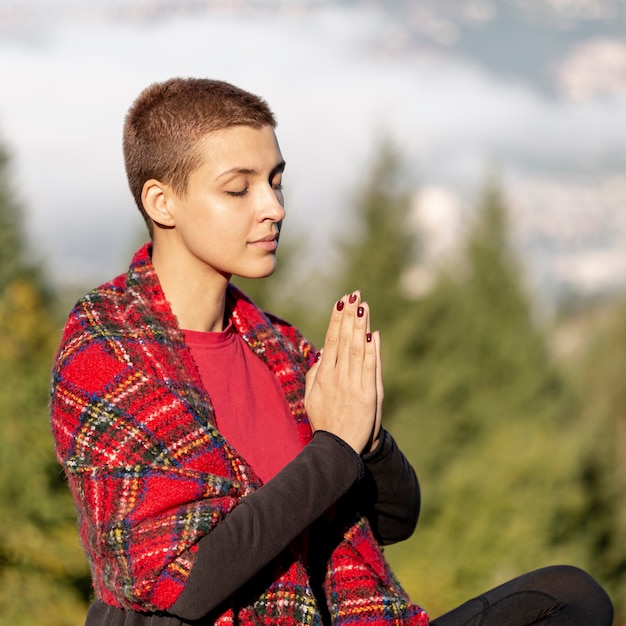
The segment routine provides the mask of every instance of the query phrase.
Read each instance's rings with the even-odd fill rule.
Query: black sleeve
[[[343,495],[363,476],[363,462],[350,446],[330,433],[317,430],[312,440],[292,462],[257,491],[244,498],[211,532],[200,540],[197,558],[183,591],[169,612],[185,620],[197,620],[215,609],[257,574]]]
[[[355,488],[361,494],[361,498],[368,504],[366,511],[374,532],[381,544],[386,545],[407,539],[411,536],[416,527],[420,511],[421,497],[418,479],[415,471],[390,434],[383,430],[379,444],[375,450],[362,457],[365,464],[365,477]]]

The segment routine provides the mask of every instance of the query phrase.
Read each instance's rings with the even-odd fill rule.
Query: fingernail
[[[363,317],[364,313],[364,308],[361,306],[360,305],[357,309],[357,316],[359,317]]]
[[[315,355],[315,360],[316,362],[320,361],[321,357],[321,352],[318,351]]]
[[[337,312],[338,311],[342,311],[344,307],[344,303],[343,300],[339,300],[336,305]]]
[[[357,295],[353,293],[349,295],[349,303],[352,304],[356,301],[357,297]]]
[[[370,332],[369,331],[366,335],[366,340],[369,344],[372,340],[372,333]]]

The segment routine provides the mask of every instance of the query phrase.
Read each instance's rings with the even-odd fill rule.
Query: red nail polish
[[[354,294],[350,294],[349,299],[349,303],[352,304],[356,301],[357,297],[356,294],[352,293]]]
[[[372,335],[369,331],[366,335],[366,340],[369,344],[372,340]]]
[[[318,351],[315,356],[315,360],[316,362],[320,361],[321,357],[321,352]]]
[[[357,316],[359,317],[363,317],[364,313],[364,308],[361,306],[360,305],[357,309]]]
[[[344,302],[341,300],[339,300],[336,305],[337,312],[338,311],[342,311],[344,307]]]

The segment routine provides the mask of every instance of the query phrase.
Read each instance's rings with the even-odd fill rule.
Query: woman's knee
[[[579,623],[599,624],[611,625],[613,618],[613,604],[607,593],[593,577],[585,571],[575,566],[565,565],[556,565],[538,570],[534,573],[540,578],[539,585],[542,590],[557,598],[564,606],[569,606],[571,610],[587,615],[588,622],[583,621]]]

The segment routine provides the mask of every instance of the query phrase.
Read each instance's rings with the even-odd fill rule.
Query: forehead
[[[208,133],[198,141],[197,148],[201,163],[199,167],[220,170],[226,168],[239,168],[257,170],[268,168],[274,168],[278,162],[282,161],[282,157],[276,136],[273,128],[268,125],[257,128],[246,126],[235,126]]]

